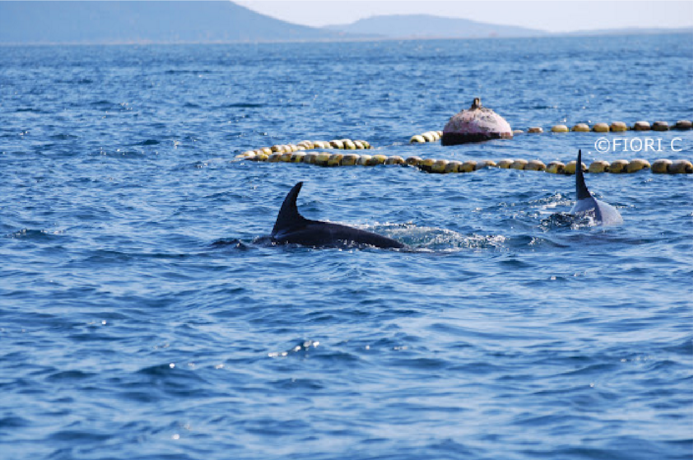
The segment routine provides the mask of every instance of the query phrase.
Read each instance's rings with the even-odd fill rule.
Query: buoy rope
[[[680,120],[672,125],[665,121],[656,121],[651,124],[646,121],[638,121],[629,127],[625,122],[618,121],[612,122],[610,125],[606,123],[596,123],[591,127],[585,123],[578,123],[571,128],[564,124],[556,124],[549,130],[553,133],[584,132],[589,132],[604,133],[608,132],[643,131],[651,131],[688,130],[693,129],[693,123],[688,120]],[[412,144],[418,144],[438,141],[442,136],[442,131],[429,131],[424,133],[412,136],[408,142]],[[530,134],[540,134],[545,132],[543,127],[539,126],[526,128],[526,132]],[[513,134],[523,134],[525,131],[518,129],[513,131]]]
[[[498,161],[488,160],[472,160],[464,162],[454,160],[434,159],[429,158],[425,159],[415,156],[404,158],[400,156],[394,156],[321,152],[306,152],[302,151],[290,152],[275,152],[268,155],[263,151],[250,151],[236,156],[241,160],[268,162],[304,163],[322,166],[345,166],[406,165],[413,166],[430,173],[461,173],[472,172],[483,168],[492,167],[528,171],[542,171],[558,174],[574,174],[576,169],[576,161],[572,161],[565,164],[559,161],[551,161],[548,165],[539,160],[509,159],[503,159]],[[634,159],[629,161],[625,160],[617,160],[610,162],[599,160],[594,161],[588,166],[582,164],[582,170],[587,173],[632,173],[643,170],[649,170],[657,174],[693,174],[693,164],[687,160],[676,160],[660,159],[651,163],[644,159]]]

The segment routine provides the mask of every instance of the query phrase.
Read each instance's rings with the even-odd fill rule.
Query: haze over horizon
[[[385,15],[422,14],[467,19],[494,24],[519,26],[557,33],[590,30],[633,28],[674,28],[693,27],[693,2],[661,1],[617,1],[595,2],[570,0],[553,2],[512,0],[498,1],[398,1],[378,0],[374,1],[350,0],[319,1],[305,0],[257,0],[235,2],[260,13],[296,24],[318,27],[347,24],[370,17]]]

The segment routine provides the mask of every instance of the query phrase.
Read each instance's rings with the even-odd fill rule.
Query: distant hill
[[[80,43],[99,44],[122,43],[192,43],[298,41],[333,40],[343,38],[343,33],[292,24],[257,13],[228,1],[0,1],[0,43]]]
[[[385,37],[390,38],[475,38],[498,37],[532,37],[548,35],[549,32],[521,27],[485,23],[459,18],[448,18],[429,15],[390,15],[386,16],[377,16],[359,20],[353,23],[344,25],[333,25],[325,27],[326,30],[346,32],[344,33]]]
[[[400,15],[371,17],[349,24],[317,28],[288,23],[256,12],[226,0],[208,1],[0,1],[0,44],[67,44],[172,43],[212,43],[314,41],[331,41],[365,39],[450,38],[523,37],[592,35],[614,35],[672,33],[692,33],[693,29],[633,29],[582,31],[565,34],[551,34],[545,31],[514,26],[492,24],[457,18],[448,18],[429,15]]]

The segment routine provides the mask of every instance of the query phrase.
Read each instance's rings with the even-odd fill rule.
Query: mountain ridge
[[[550,33],[545,31],[517,26],[494,24],[482,22],[461,18],[450,18],[428,14],[408,14],[404,15],[384,15],[374,16],[343,25],[334,25],[324,26],[325,30],[339,31],[352,34],[371,35],[376,34],[383,37],[392,38],[445,38],[530,37],[550,35]]]
[[[294,24],[266,16],[229,1],[0,1],[0,43],[39,44],[100,44],[143,43],[211,43],[336,40],[343,38],[343,33]]]
[[[588,30],[556,34],[541,30],[509,25],[492,24],[460,18],[448,18],[429,14],[372,16],[349,24],[313,27],[290,23],[257,12],[227,0],[199,1],[0,1],[0,44],[150,44],[201,43],[255,43],[341,41],[407,39],[449,39],[626,35],[693,33],[693,28],[668,29],[643,28]]]

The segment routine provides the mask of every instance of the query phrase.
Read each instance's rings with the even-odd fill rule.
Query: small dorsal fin
[[[279,231],[300,225],[305,223],[308,221],[300,215],[297,209],[297,198],[303,184],[303,182],[299,182],[290,190],[285,199],[279,212],[276,222],[272,231],[272,236],[276,235]]]
[[[577,200],[580,200],[588,198],[592,196],[587,187],[585,183],[582,169],[581,154],[581,150],[579,150],[576,166],[576,188]]]

